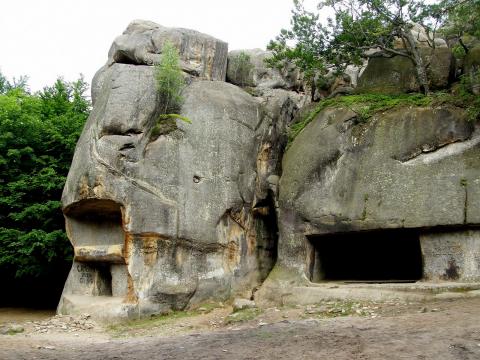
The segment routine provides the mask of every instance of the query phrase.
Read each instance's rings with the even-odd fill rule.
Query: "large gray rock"
[[[301,75],[299,71],[293,66],[288,66],[282,71],[267,67],[265,60],[272,56],[271,52],[259,49],[248,49],[244,50],[233,50],[228,53],[227,81],[239,86],[269,88],[298,89],[303,86]]]
[[[237,86],[224,82],[191,78],[183,94],[184,100],[180,113],[191,120],[191,124],[177,119],[159,120],[161,105],[155,84],[154,66],[143,65],[142,55],[130,64],[118,62],[111,51],[114,61],[97,72],[92,85],[93,109],[78,142],[62,198],[68,236],[74,248],[74,261],[58,307],[60,313],[90,313],[96,317],[114,318],[139,316],[197,305],[208,299],[225,300],[234,296],[250,297],[253,291],[268,275],[276,260],[278,231],[275,208],[276,193],[281,167],[281,156],[286,144],[286,129],[303,103],[303,96],[281,89],[265,89],[263,97],[253,97]],[[154,25],[134,22],[129,27],[126,36],[149,33],[153,38],[160,29]],[[134,49],[143,41],[130,38]],[[193,53],[188,48],[182,50],[184,54]]]
[[[380,56],[370,58],[366,68],[358,79],[358,85],[356,91],[360,93],[396,94],[420,91],[420,86],[416,78],[416,71],[412,61],[408,58],[403,56],[384,57]],[[451,77],[453,69],[453,57],[450,49],[443,47],[432,49],[427,47],[418,48],[425,63],[430,65],[426,68],[429,81],[429,85],[432,90],[437,89],[444,89],[448,87]]]
[[[131,22],[123,34],[115,39],[110,49],[108,64],[119,63],[142,65],[150,65],[160,62],[162,47],[167,40],[173,43],[179,50],[183,70],[193,75],[212,80],[225,80],[227,62],[228,44],[211,36],[192,30],[180,28],[168,28],[149,21],[137,20]]]
[[[480,130],[466,120],[462,109],[447,108],[403,108],[378,114],[365,123],[359,122],[355,113],[347,109],[327,109],[321,112],[295,139],[284,156],[282,166],[283,170],[279,186],[279,244],[277,265],[254,299],[261,301],[267,299],[278,303],[287,293],[301,293],[302,286],[332,278],[326,275],[325,266],[334,259],[345,264],[351,277],[378,260],[377,280],[383,276],[382,266],[389,267],[386,257],[401,268],[403,263],[398,260],[405,256],[406,271],[414,279],[476,281],[480,280],[479,260],[480,236],[478,230],[467,231],[480,223]],[[369,251],[379,255],[375,258],[360,248],[371,240],[377,243]],[[339,269],[335,279],[352,280],[342,277],[345,269]],[[403,241],[412,245],[406,250],[402,246]],[[409,259],[410,253],[415,253],[415,259]],[[416,267],[414,272],[407,266]]]
[[[191,119],[192,125],[180,121],[156,138],[151,134],[159,113],[152,66],[114,64],[105,71],[102,90],[78,144],[62,198],[69,237],[75,249],[75,260],[64,293],[59,311],[73,311],[74,306],[68,304],[68,310],[62,309],[63,303],[75,303],[71,295],[122,297],[131,305],[128,312],[149,313],[182,308],[191,303],[197,303],[211,296],[225,298],[233,291],[249,290],[258,284],[262,259],[257,258],[257,248],[263,243],[254,230],[262,220],[254,219],[251,210],[256,178],[256,157],[263,117],[259,102],[239,88],[227,83],[196,80],[187,88],[181,114]]]

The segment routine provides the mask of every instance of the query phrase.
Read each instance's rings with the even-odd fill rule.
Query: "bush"
[[[234,74],[234,78],[236,79],[239,86],[244,87],[252,84],[248,84],[251,71],[254,67],[250,60],[250,56],[242,50],[238,55],[233,57],[230,61],[230,65],[233,70]]]
[[[163,114],[175,113],[179,112],[183,101],[182,93],[185,87],[185,82],[182,70],[179,65],[179,55],[177,50],[173,44],[169,41],[166,41],[162,49],[162,56],[160,62],[155,65],[155,72],[157,89],[159,94],[163,109],[162,110]]]

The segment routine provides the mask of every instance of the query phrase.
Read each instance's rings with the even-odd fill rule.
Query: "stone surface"
[[[456,258],[460,273],[459,280],[472,281],[477,279],[478,259],[475,258],[475,235],[430,235],[439,232],[428,229],[438,228],[447,230],[453,227],[466,228],[479,223],[480,210],[478,206],[480,177],[480,133],[473,124],[466,121],[462,110],[451,108],[403,108],[376,115],[366,123],[359,123],[355,113],[347,109],[328,109],[323,111],[297,136],[284,156],[282,166],[283,170],[279,186],[279,244],[277,265],[255,297],[255,301],[273,297],[279,299],[286,293],[300,293],[300,290],[292,290],[292,286],[309,286],[315,261],[311,240],[319,241],[328,234],[343,234],[409,228],[419,232],[422,246],[432,237],[430,249],[424,248],[424,255],[433,254],[425,263],[425,278],[436,278],[448,268],[448,262],[434,253],[443,249],[435,244],[444,244],[447,253]],[[465,246],[463,250],[455,250],[449,237],[455,239],[453,244]]]
[[[265,59],[271,56],[271,52],[260,49],[248,49],[244,50],[233,50],[228,53],[227,81],[240,86],[269,88],[298,89],[303,87],[302,79],[300,73],[292,66],[288,67],[283,71],[276,69],[268,68],[265,63]],[[247,59],[249,59],[248,64],[242,64],[239,61],[239,56],[243,56]]]
[[[416,78],[415,68],[412,62],[409,58],[402,56],[394,56],[390,58],[386,57],[376,57],[370,58],[367,66],[358,80],[357,92],[362,93],[399,94],[399,93],[418,92],[420,87]],[[419,50],[425,62],[430,64],[427,69],[427,73],[429,80],[429,85],[432,90],[439,89],[445,89],[448,85],[451,77],[453,60],[451,50],[443,47],[434,49],[424,47]]]
[[[151,65],[159,62],[163,45],[166,41],[170,41],[178,48],[181,61],[181,66],[184,71],[193,75],[212,80],[225,80],[227,62],[228,44],[205,34],[193,30],[180,28],[168,28],[152,22],[143,20],[135,20],[130,23],[124,33],[115,39],[110,49],[108,64],[119,63],[142,65]]]
[[[233,304],[233,310],[234,312],[250,308],[255,308],[256,306],[255,302],[252,300],[240,298],[235,298]]]
[[[282,154],[286,144],[286,129],[304,101],[304,96],[286,90],[263,88],[255,98],[238,87],[225,82],[191,78],[183,94],[184,100],[180,113],[191,120],[191,124],[178,120],[168,124],[160,136],[152,136],[152,129],[158,125],[161,106],[155,85],[154,68],[146,64],[144,51],[122,64],[117,45],[125,40],[135,49],[143,43],[134,36],[158,38],[177,32],[141,22],[132,22],[120,41],[114,43],[110,56],[114,61],[97,72],[92,85],[93,109],[78,143],[62,197],[67,233],[74,248],[75,258],[58,307],[59,313],[90,313],[96,317],[117,318],[138,316],[180,309],[199,304],[208,299],[225,300],[236,294],[246,297],[268,274],[276,261],[277,229],[275,202]],[[199,39],[185,36],[182,51],[186,54],[195,54]],[[214,66],[203,75],[213,78],[216,70]],[[202,44],[207,55],[211,49],[206,42]],[[183,29],[182,34],[198,34]]]
[[[420,239],[424,262],[424,279],[438,281],[442,280],[453,281],[480,281],[480,232],[477,230],[468,230],[466,231],[454,231],[424,234]]]

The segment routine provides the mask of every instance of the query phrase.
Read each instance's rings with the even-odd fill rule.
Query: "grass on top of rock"
[[[452,93],[440,92],[425,95],[417,93],[393,95],[369,94],[363,94],[349,95],[322,100],[310,111],[304,114],[291,127],[289,133],[289,145],[293,141],[298,134],[323,110],[329,108],[348,108],[358,114],[358,118],[359,122],[366,122],[375,114],[399,107],[454,106],[465,109],[469,121],[478,121],[480,118],[480,97],[472,94],[465,90],[464,84],[459,84],[457,90]]]

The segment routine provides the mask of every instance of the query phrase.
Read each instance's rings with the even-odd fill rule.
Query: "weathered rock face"
[[[250,298],[267,277],[254,299],[260,304],[265,300],[283,303],[284,296],[300,296],[311,283],[330,280],[385,280],[480,281],[480,231],[476,230],[480,222],[480,129],[467,121],[462,110],[455,108],[401,108],[378,114],[365,123],[359,121],[356,113],[346,109],[325,109],[299,134],[284,156],[288,129],[300,108],[306,104],[306,96],[288,90],[290,85],[283,75],[262,68],[265,52],[250,52],[252,64],[249,80],[253,96],[237,86],[221,81],[225,76],[226,43],[187,29],[167,29],[149,22],[136,21],[113,43],[108,63],[97,72],[92,84],[94,107],[78,143],[62,197],[67,233],[74,247],[74,260],[58,309],[61,313],[89,313],[98,317],[124,317],[139,316],[195,306],[209,299]],[[164,39],[170,39],[180,50],[188,84],[180,113],[193,123],[160,119],[161,102],[156,89],[153,64],[158,61]],[[229,66],[229,81],[238,81]],[[309,291],[311,301],[319,300]]]
[[[133,22],[119,41],[117,37],[110,53],[112,64],[103,67],[96,75],[92,87],[94,106],[77,146],[62,198],[68,236],[73,244],[75,257],[58,309],[62,313],[88,312],[101,317],[138,316],[191,306],[211,298],[222,300],[237,294],[250,297],[252,291],[268,274],[276,261],[277,241],[277,224],[275,210],[275,194],[282,152],[286,144],[285,128],[292,119],[302,100],[300,96],[281,89],[267,91],[264,97],[255,98],[236,86],[220,81],[207,81],[201,77],[218,78],[217,66],[203,68],[185,89],[181,114],[192,120],[191,125],[182,121],[158,120],[161,106],[155,85],[154,70],[142,56],[152,53],[118,50],[123,40],[127,41],[131,49],[141,48],[143,36],[170,38],[177,36],[177,28],[165,33],[162,27],[143,22]],[[203,37],[194,39],[186,37],[179,45],[183,54],[192,54],[197,47],[203,49],[203,54],[213,53],[209,40],[200,46]],[[214,62],[226,64],[226,50],[222,60],[218,52],[214,54]],[[197,34],[189,30],[182,30],[182,34]],[[132,63],[123,62],[127,53]]]
[[[277,89],[275,88],[292,89],[297,89],[303,87],[302,79],[299,71],[292,66],[288,67],[283,71],[275,69],[268,68],[265,63],[265,59],[267,59],[271,56],[271,52],[258,49],[249,49],[247,50],[236,50],[228,52],[227,81],[236,85],[242,86],[266,88]],[[248,59],[248,63],[244,64],[238,61],[243,56]]]
[[[212,37],[193,30],[178,28],[167,28],[149,21],[136,20],[131,22],[123,34],[115,39],[109,51],[109,64],[118,63],[123,63],[141,65],[151,65],[160,61],[163,44],[167,41],[173,43],[179,50],[183,70],[193,75],[213,80],[225,80],[227,61],[228,44]]]
[[[326,280],[447,280],[480,281],[479,259],[480,232],[470,227],[480,224],[480,155],[479,151],[480,133],[473,124],[466,121],[462,111],[454,108],[404,108],[377,115],[366,123],[359,123],[354,112],[344,109],[327,109],[320,113],[296,138],[283,158],[283,171],[279,186],[279,253],[276,267],[258,295],[260,299],[279,300],[295,286]]]
[[[363,72],[358,81],[357,92],[366,93],[395,94],[413,92],[419,92],[420,88],[415,73],[415,68],[412,62],[409,58],[402,56],[395,56],[390,58],[382,57],[374,57],[370,59],[366,68]],[[431,89],[445,89],[448,85],[451,77],[453,60],[451,50],[445,47],[441,47],[434,49],[427,47],[423,47],[419,50],[426,64],[430,64],[427,70],[427,74],[430,81],[429,85]]]

